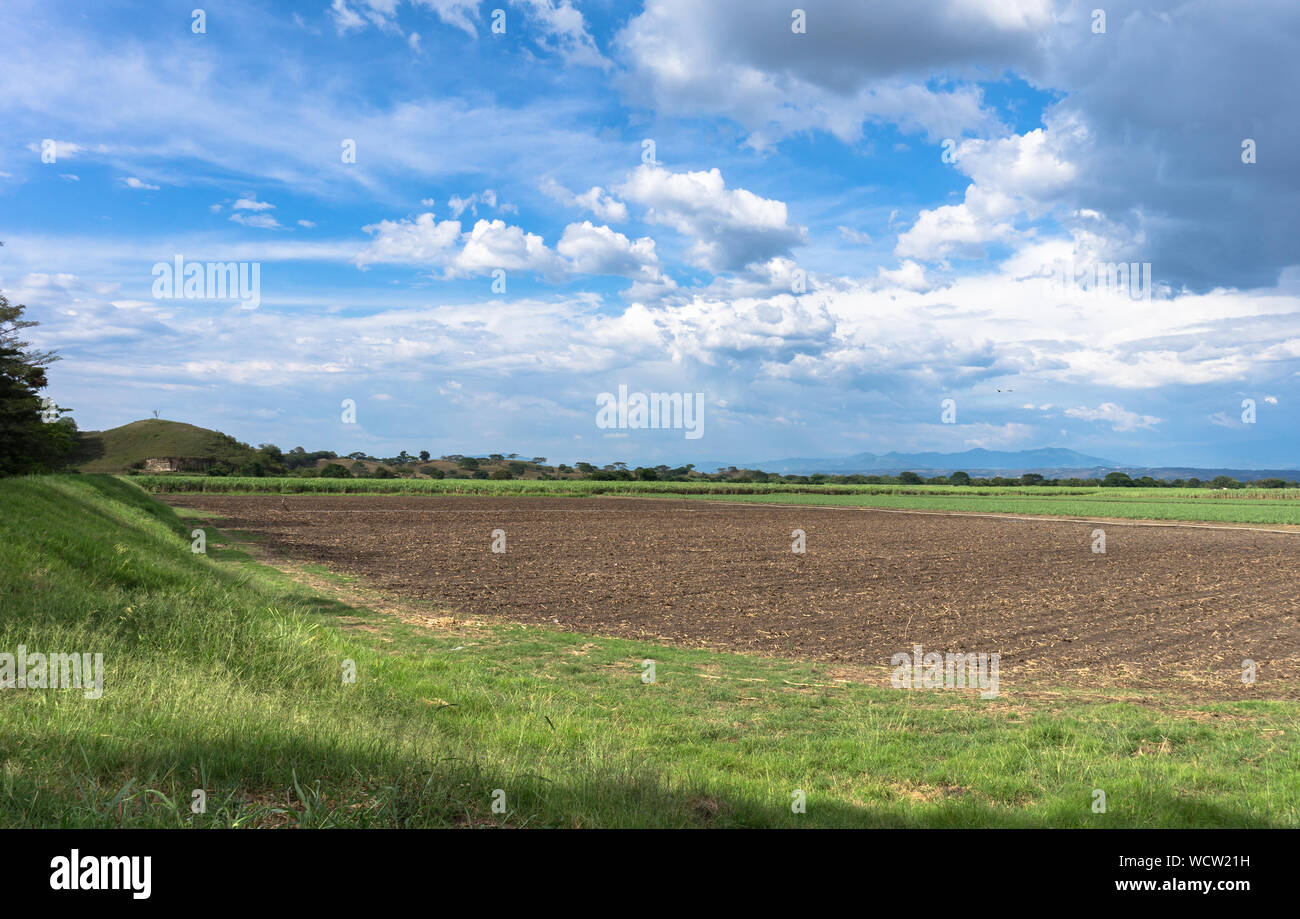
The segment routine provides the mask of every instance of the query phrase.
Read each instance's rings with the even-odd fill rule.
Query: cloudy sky
[[[197,4],[5,0],[0,12],[0,287],[40,322],[36,342],[62,351],[49,391],[88,430],[152,415],[218,428],[248,442],[365,452],[504,453],[644,464],[898,451],[1066,447],[1130,464],[1300,466],[1300,315],[1300,5],[1291,0],[1113,2],[1050,0],[911,0],[895,3],[741,0],[591,0],[329,0]],[[596,396],[624,384],[630,391],[704,393],[704,437],[688,441],[680,430],[607,430],[596,427]],[[237,261],[259,271],[257,301],[159,296],[157,265]],[[1105,265],[1139,265],[1128,286]],[[342,422],[343,399],[355,400],[356,424]]]

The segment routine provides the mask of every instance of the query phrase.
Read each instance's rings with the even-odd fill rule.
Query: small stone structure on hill
[[[151,458],[144,461],[143,472],[148,473],[199,472],[205,472],[216,461],[211,457],[164,457],[162,458]]]

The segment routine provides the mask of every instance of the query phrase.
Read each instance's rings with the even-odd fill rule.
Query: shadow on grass
[[[250,732],[227,744],[205,741],[176,744],[160,736],[156,753],[126,761],[110,740],[84,734],[61,762],[42,761],[40,769],[25,769],[0,792],[0,825],[102,827],[140,826],[483,827],[818,828],[1028,828],[1050,826],[1113,828],[1141,826],[1273,827],[1282,825],[1200,797],[1160,789],[1143,795],[1144,812],[1161,814],[1158,822],[1125,818],[1122,802],[1113,801],[1110,814],[1091,814],[1087,797],[1081,794],[1077,811],[1061,802],[1041,817],[965,796],[929,804],[898,801],[859,803],[828,798],[808,788],[806,814],[791,813],[791,788],[781,787],[761,796],[689,781],[668,784],[649,772],[620,771],[550,776],[488,767],[475,757],[440,755],[433,749],[426,758],[339,749],[339,745]],[[208,813],[192,817],[188,807],[196,787],[205,787]],[[494,799],[504,803],[504,813],[491,810]]]

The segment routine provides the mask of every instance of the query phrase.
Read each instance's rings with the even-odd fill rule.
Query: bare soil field
[[[173,505],[213,512],[216,526],[255,533],[269,553],[359,576],[378,589],[479,619],[524,622],[588,633],[826,661],[847,668],[888,668],[891,655],[922,645],[926,652],[1000,653],[1002,683],[1086,680],[1138,688],[1188,690],[1207,697],[1300,698],[1300,535],[1262,531],[878,512],[862,509],[759,505],[737,506],[682,499],[244,496],[175,494],[162,497]],[[1257,683],[1241,682],[1243,659],[1257,662]],[[795,528],[806,532],[806,553],[791,552]],[[1094,554],[1092,532],[1105,529],[1106,553]],[[505,530],[506,552],[492,552],[493,530]]]

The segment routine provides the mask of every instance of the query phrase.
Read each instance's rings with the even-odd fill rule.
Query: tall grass
[[[763,483],[560,480],[388,479],[252,478],[185,476],[141,476],[130,479],[154,493],[296,494],[537,497],[556,496],[586,497],[603,496],[679,497],[951,511],[1269,524],[1300,524],[1300,489],[1202,489],[1121,487],[775,484]]]
[[[990,487],[923,485],[822,485],[777,483],[606,481],[583,479],[548,480],[426,479],[338,479],[282,477],[217,477],[169,475],[130,476],[130,481],[153,493],[185,493],[278,494],[311,493],[329,494],[530,495],[674,494],[822,494],[833,495],[878,494],[1091,494],[1100,490],[1095,488],[1041,487]]]
[[[0,824],[111,825],[134,808],[167,799],[167,822],[187,822],[191,789],[207,784],[241,789],[242,799],[229,801],[222,812],[233,819],[256,811],[253,795],[271,788],[289,788],[292,770],[348,769],[394,755],[399,746],[384,731],[398,727],[383,712],[384,693],[373,685],[345,698],[338,673],[344,646],[300,599],[279,595],[246,573],[193,553],[185,528],[171,510],[131,485],[104,475],[0,480],[0,651],[103,654],[105,668],[103,698],[87,700],[81,691],[0,690],[0,757],[4,758],[0,790]]]

